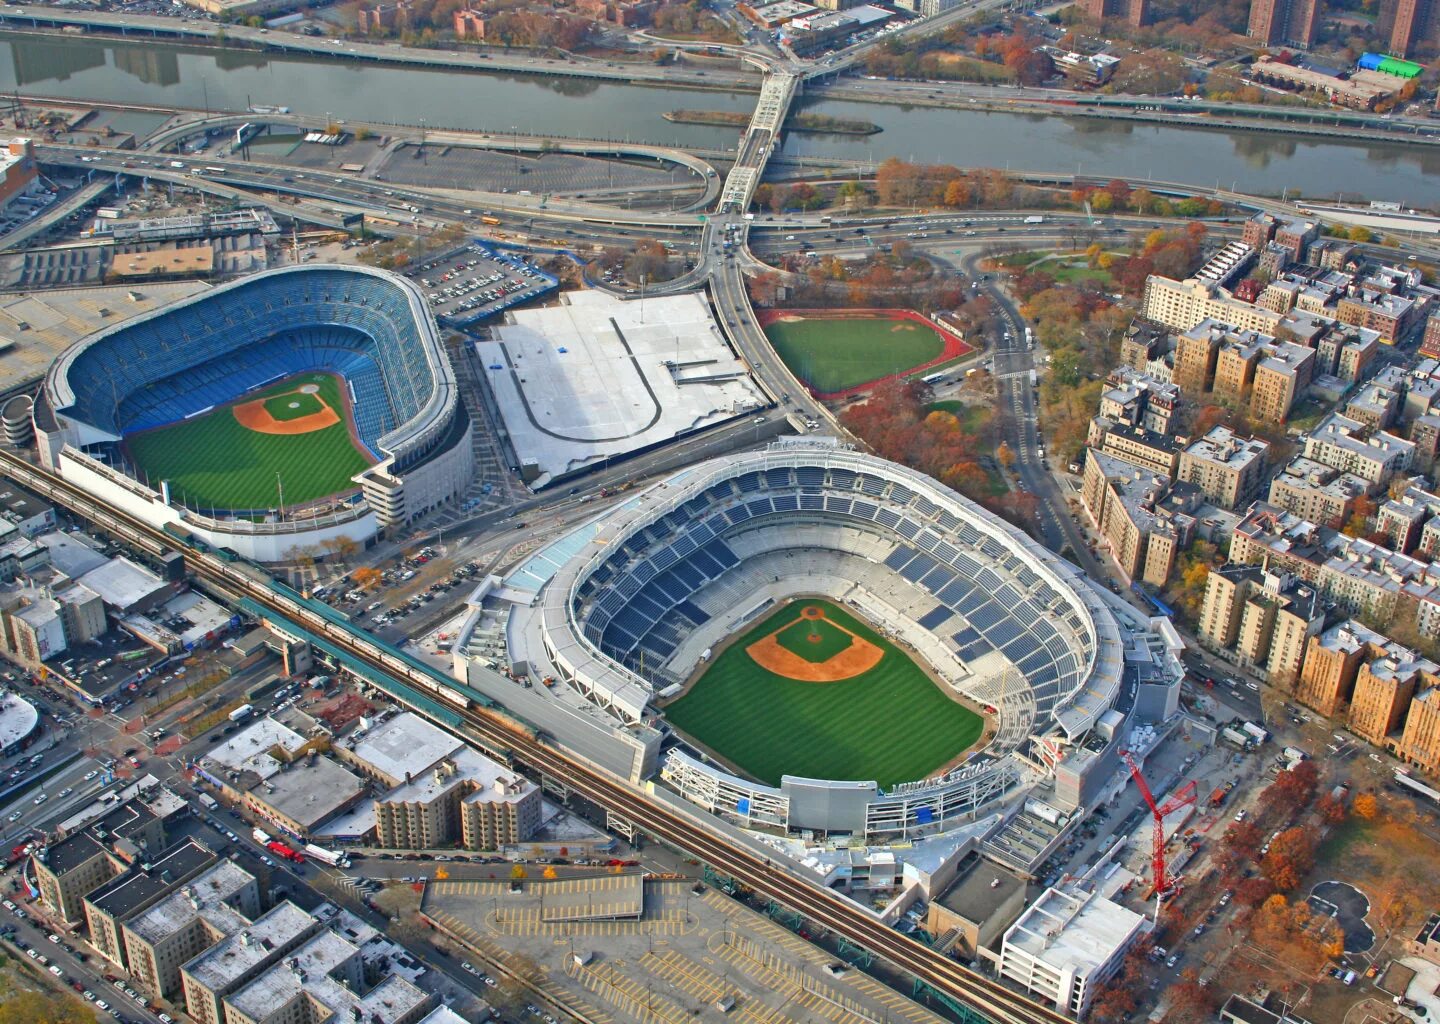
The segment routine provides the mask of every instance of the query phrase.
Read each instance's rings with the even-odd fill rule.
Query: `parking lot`
[[[405,274],[419,285],[426,295],[433,313],[443,323],[457,326],[472,322],[538,296],[558,286],[556,279],[515,258],[478,243],[471,244],[434,258],[416,267],[406,269]]]
[[[632,903],[621,907],[628,916],[598,916],[606,892],[582,893],[580,882],[438,881],[427,884],[420,912],[472,952],[478,970],[487,971],[487,962],[517,956],[540,966],[542,1002],[568,1009],[598,1024],[645,1020],[657,1024],[733,1020],[756,1024],[864,1024],[883,1020],[899,1024],[939,1024],[940,1017],[714,888],[683,881],[651,880],[644,882],[640,913]]]

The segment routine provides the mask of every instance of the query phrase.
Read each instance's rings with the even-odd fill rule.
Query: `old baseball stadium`
[[[454,373],[422,294],[400,276],[369,268],[315,265],[268,271],[194,295],[80,340],[56,360],[37,399],[34,415],[42,462],[67,478],[156,525],[182,529],[209,544],[261,561],[281,560],[286,552],[343,536],[363,545],[384,529],[398,527],[464,491],[472,478],[471,424],[458,394]]]

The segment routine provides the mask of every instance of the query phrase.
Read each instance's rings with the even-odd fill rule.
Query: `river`
[[[0,34],[0,92],[242,112],[250,104],[284,104],[299,112],[338,118],[415,124],[422,117],[429,126],[629,140],[704,149],[732,148],[738,135],[733,129],[669,123],[660,114],[679,107],[748,111],[754,102],[752,93],[686,91],[543,76],[471,74],[278,57],[245,50],[225,51]],[[1090,176],[1124,175],[1265,193],[1297,190],[1310,197],[1329,197],[1339,191],[1430,207],[1440,206],[1440,149],[1373,143],[1346,144],[1246,132],[1208,131],[1109,121],[821,100],[805,102],[803,109],[828,116],[877,121],[885,131],[865,138],[792,134],[782,148],[788,157],[823,156],[877,161],[891,157],[1015,170],[1077,172]]]

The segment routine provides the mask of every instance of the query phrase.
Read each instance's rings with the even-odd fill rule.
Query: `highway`
[[[282,621],[295,622],[394,680],[401,700],[406,688],[422,688],[428,698],[446,703],[488,744],[506,749],[530,768],[564,781],[574,791],[619,815],[658,840],[688,852],[759,893],[805,914],[809,919],[908,972],[950,998],[961,1001],[996,1024],[1059,1024],[1069,1018],[974,972],[946,956],[890,928],[836,892],[795,877],[698,815],[667,805],[548,744],[494,710],[480,710],[449,685],[387,653],[355,627],[345,628],[268,588],[249,573],[214,556],[186,550],[186,561],[193,575],[223,594],[249,597]],[[155,554],[175,548],[169,536],[10,452],[0,453],[0,472],[118,537]]]

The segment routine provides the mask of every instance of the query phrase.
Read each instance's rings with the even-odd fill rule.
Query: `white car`
[[[58,795],[59,798],[63,798],[71,795],[74,791],[73,787],[67,787],[61,790]]]
[[[98,777],[99,773],[97,770],[92,770],[83,775],[83,781],[91,781]]]
[[[20,819],[22,815],[22,811],[16,811],[7,816],[7,822],[12,823]]]

